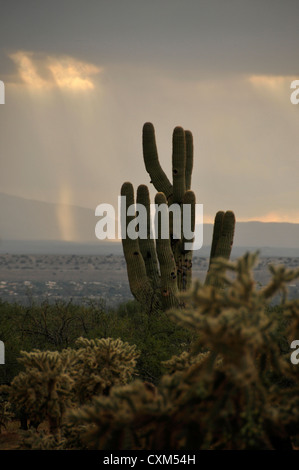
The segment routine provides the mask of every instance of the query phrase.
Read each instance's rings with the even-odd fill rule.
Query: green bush
[[[28,306],[23,306],[0,301],[0,337],[4,341],[6,350],[6,364],[0,367],[0,383],[9,383],[23,369],[18,360],[21,351],[29,352],[35,349],[46,351],[60,351],[68,347],[75,348],[76,340],[80,337],[85,337],[89,339],[104,338],[119,338],[132,345],[136,345],[140,353],[136,366],[140,378],[157,383],[163,371],[161,361],[165,360],[189,347],[192,335],[186,330],[178,326],[163,313],[149,318],[142,310],[140,305],[135,301],[131,301],[121,304],[118,308],[107,310],[102,301],[87,301],[81,305],[61,301],[51,304],[47,301],[38,304],[32,300]]]
[[[76,305],[71,302],[59,301],[51,304],[48,300],[39,304],[30,298],[28,306],[5,302],[0,301],[0,338],[5,344],[5,354],[6,352],[5,364],[0,369],[0,383],[9,383],[22,369],[18,359],[21,351],[32,351],[33,349],[59,351],[65,348],[74,346],[76,339],[81,336],[86,336],[98,326],[102,318],[105,314],[102,302]]]

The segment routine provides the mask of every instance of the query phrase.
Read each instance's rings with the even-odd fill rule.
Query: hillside
[[[0,211],[1,215],[0,228],[0,252],[49,253],[80,253],[84,254],[101,253],[109,253],[122,254],[120,242],[99,241],[95,236],[95,225],[98,219],[94,214],[94,210],[70,205],[62,205],[31,200],[0,193]],[[232,255],[239,256],[247,249],[253,250],[261,249],[264,256],[299,256],[299,224],[283,223],[237,222],[236,227],[233,251]],[[205,224],[203,236],[204,246],[197,254],[208,256],[213,228],[212,224]]]

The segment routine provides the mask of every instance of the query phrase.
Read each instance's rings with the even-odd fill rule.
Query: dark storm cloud
[[[285,75],[298,73],[298,64],[295,60],[299,36],[298,20],[299,14],[299,0],[206,0],[151,0],[151,2],[140,0],[90,0],[86,1],[80,0],[29,0],[23,1],[11,0],[1,4],[0,52],[1,74],[13,74],[14,66],[6,56],[7,52],[23,49],[38,52],[67,54],[103,65],[114,63],[136,63],[157,66],[172,70],[178,76],[192,76],[195,72],[200,76],[233,73],[245,73]]]

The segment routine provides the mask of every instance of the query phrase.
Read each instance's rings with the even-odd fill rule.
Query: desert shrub
[[[286,295],[286,284],[299,276],[299,270],[287,270],[283,266],[271,267],[272,279],[266,287],[258,290],[251,272],[257,260],[257,254],[248,254],[234,262],[219,259],[214,263],[211,274],[225,287],[220,289],[212,286],[195,285],[192,291],[183,295],[185,309],[169,311],[169,315],[180,325],[191,330],[196,338],[190,351],[170,360],[165,364],[169,372],[163,376],[157,387],[152,387],[138,380],[124,386],[113,387],[109,396],[95,397],[91,403],[69,413],[69,422],[86,427],[82,438],[88,449],[147,449],[151,450],[180,449],[257,449],[290,448],[299,428],[299,384],[297,368],[290,362],[290,352],[286,353],[281,349],[281,338],[285,338],[289,343],[299,334],[299,300],[288,301]],[[271,307],[271,300],[280,290],[283,295],[283,322]]]
[[[140,379],[157,384],[164,371],[162,362],[170,358],[174,355],[179,354],[190,347],[192,340],[193,333],[173,322],[165,312],[161,312],[155,315],[149,316],[142,310],[142,306],[137,301],[133,300],[120,304],[118,308],[106,312],[102,315],[97,327],[87,336],[90,338],[120,338],[124,341],[136,346],[140,354],[137,360],[136,367]]]
[[[21,370],[21,365],[18,360],[21,351],[31,351],[35,349],[46,351],[60,351],[68,347],[73,347],[77,338],[81,336],[86,336],[92,333],[99,325],[106,314],[103,303],[100,299],[97,303],[87,301],[79,305],[73,304],[72,301],[59,301],[52,303],[47,300],[38,304],[34,299],[30,298],[28,306],[0,301],[0,338],[5,344],[6,359],[4,364],[0,369],[0,383],[9,383]]]
[[[163,372],[161,362],[168,359],[173,355],[180,354],[183,350],[188,348],[192,340],[192,334],[172,321],[165,313],[149,317],[143,312],[141,306],[135,301],[129,301],[122,304],[117,308],[106,309],[102,301],[88,300],[79,305],[68,302],[61,301],[50,304],[48,300],[39,304],[31,299],[28,306],[24,306],[0,301],[0,338],[5,342],[6,364],[0,367],[0,383],[9,383],[21,370],[21,364],[17,361],[21,351],[31,351],[35,349],[43,351],[60,351],[66,348],[75,348],[76,340],[80,337],[85,337],[90,339],[103,338],[119,338],[132,345],[136,345],[141,354],[137,359],[136,368],[141,379],[157,383]]]
[[[43,351],[36,350],[31,352],[22,352],[19,360],[25,370],[19,373],[13,380],[10,386],[1,387],[8,392],[8,400],[13,405],[16,412],[20,414],[24,413],[36,427],[45,420],[47,420],[51,433],[56,433],[60,427],[64,413],[71,404],[71,393],[73,381],[68,372],[72,359],[68,351],[59,352]]]
[[[53,304],[47,299],[39,304],[31,300],[29,307],[23,307],[21,316],[19,314],[17,325],[21,335],[29,339],[32,347],[40,349],[46,347],[51,350],[61,350],[68,347],[72,347],[77,338],[83,335],[86,336],[91,331],[98,326],[104,311],[104,303],[100,301],[97,303],[82,302],[81,305],[74,304],[72,301],[56,300]]]
[[[136,360],[140,354],[136,350],[136,346],[124,342],[119,339],[106,338],[98,339],[89,339],[81,337],[75,342],[79,349],[69,351],[72,357],[72,361],[69,373],[73,380],[73,392],[78,403],[83,403],[89,400],[95,395],[104,394],[108,395],[112,386],[124,384],[131,380],[133,374],[135,373]]]
[[[10,386],[2,386],[2,393],[6,392],[9,402],[13,405],[16,416],[25,416],[36,429],[40,423],[47,420],[51,434],[57,434],[63,422],[65,411],[76,404],[85,403],[95,395],[108,394],[110,389],[114,385],[126,384],[131,379],[134,372],[138,353],[135,347],[123,342],[119,339],[115,340],[110,338],[90,340],[82,337],[76,341],[77,349],[68,348],[58,352],[35,350],[31,352],[22,352],[19,360],[24,368],[13,380]],[[57,441],[57,435],[54,440],[45,438],[45,445],[51,445]]]
[[[10,403],[7,401],[2,401],[1,399],[0,404],[0,434],[2,430],[2,427],[6,428],[8,423],[11,421],[13,414],[12,412]]]
[[[136,370],[140,379],[150,381],[157,384],[163,372],[162,361],[169,359],[173,354],[179,354],[190,346],[192,339],[192,333],[185,328],[183,328],[173,321],[163,312],[149,317],[142,309],[142,307],[137,301],[133,300],[121,304],[116,308],[104,310],[101,305],[90,300],[80,315],[87,318],[85,321],[88,325],[88,318],[93,318],[93,327],[88,329],[79,335],[96,341],[100,338],[106,338],[120,339],[124,342],[135,345],[139,352],[136,364]],[[75,335],[71,345],[72,348],[76,347]]]
[[[22,310],[22,306],[5,302],[0,299],[0,339],[5,343],[5,364],[0,366],[0,384],[9,383],[13,378],[21,369],[20,365],[17,360],[21,349],[26,350],[27,346],[26,341],[22,341],[22,338],[20,334],[17,330],[16,322]]]

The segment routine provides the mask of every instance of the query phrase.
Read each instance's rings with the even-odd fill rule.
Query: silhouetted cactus
[[[192,260],[193,250],[187,249],[185,243],[193,241],[184,238],[183,230],[181,230],[181,239],[176,236],[176,221],[174,212],[169,211],[169,239],[163,239],[160,232],[155,242],[150,233],[150,201],[148,188],[144,185],[140,185],[137,190],[136,202],[143,205],[147,212],[147,231],[146,238],[139,237],[134,240],[127,236],[122,239],[130,287],[133,295],[143,306],[148,313],[180,306],[178,293],[190,289],[192,282]],[[165,204],[169,206],[176,204],[182,209],[184,205],[189,205],[191,210],[191,231],[194,232],[195,224],[195,208],[196,200],[194,192],[190,189],[193,164],[193,139],[191,131],[186,131],[181,127],[176,127],[173,132],[172,149],[172,171],[173,183],[170,182],[160,165],[157,151],[154,128],[151,123],[145,123],[143,127],[143,152],[145,167],[151,178],[151,182],[158,192],[155,198],[155,205]],[[210,265],[217,257],[230,258],[235,226],[235,218],[233,212],[229,211],[225,213],[221,211],[216,214],[210,260]],[[133,222],[137,214],[133,215],[127,215],[127,210],[134,202],[134,190],[131,183],[125,182],[121,189],[121,195],[126,197],[126,217],[125,224],[126,228]],[[208,275],[207,283],[212,283],[213,279]]]

